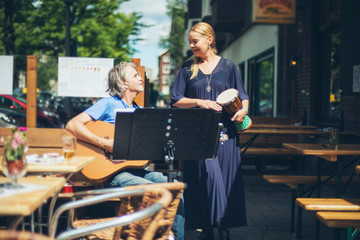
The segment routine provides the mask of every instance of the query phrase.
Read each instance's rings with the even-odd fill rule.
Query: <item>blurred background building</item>
[[[288,118],[290,121],[317,125],[338,127],[341,117],[346,130],[356,131],[360,126],[358,119],[360,110],[358,105],[353,103],[360,101],[359,86],[360,49],[357,44],[360,40],[360,33],[355,30],[360,22],[360,17],[357,11],[360,7],[360,2],[353,0],[321,0],[317,1],[305,0],[268,1],[256,0],[188,0],[186,8],[185,32],[184,41],[188,42],[187,35],[190,28],[199,21],[205,21],[213,26],[216,36],[216,46],[220,55],[233,61],[238,67],[251,100],[250,115],[261,117]],[[190,56],[188,43],[183,49],[184,59]]]
[[[159,61],[159,77],[158,75],[159,81],[158,89],[162,94],[166,95],[169,95],[170,93],[170,86],[171,82],[170,81],[171,65],[171,61],[170,54],[168,49],[167,49],[160,53],[158,57]]]

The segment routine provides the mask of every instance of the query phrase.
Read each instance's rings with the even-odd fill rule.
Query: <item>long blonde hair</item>
[[[205,36],[212,37],[213,40],[210,45],[211,49],[214,53],[215,54],[217,54],[217,51],[215,43],[215,33],[213,29],[208,23],[204,22],[199,22],[192,27],[189,32],[193,31],[201,34]],[[191,58],[190,58],[193,62],[190,68],[192,74],[190,78],[191,79],[195,78],[197,76],[199,69],[199,65],[201,62],[202,61],[200,57],[195,57],[193,54]]]

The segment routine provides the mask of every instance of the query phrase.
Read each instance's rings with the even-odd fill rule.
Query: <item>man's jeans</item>
[[[153,183],[160,183],[167,182],[167,177],[162,174],[161,172],[149,171],[141,169],[131,169],[131,170],[124,172],[119,173],[110,183],[111,186],[116,187],[122,187],[132,185],[137,185]],[[173,223],[172,230],[175,236],[175,240],[184,240],[184,208],[183,197],[181,197],[178,209]]]

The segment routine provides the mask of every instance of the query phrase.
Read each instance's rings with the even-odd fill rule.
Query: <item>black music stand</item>
[[[122,159],[133,160],[139,160],[143,159],[155,161],[165,161],[168,165],[168,179],[171,183],[175,177],[173,166],[173,160],[194,160],[212,158],[216,157],[219,138],[220,133],[222,129],[221,118],[221,113],[206,109],[190,109],[168,108],[164,109],[145,108],[141,109],[137,109],[133,112],[117,112],[116,116],[114,140],[113,155],[114,160]]]

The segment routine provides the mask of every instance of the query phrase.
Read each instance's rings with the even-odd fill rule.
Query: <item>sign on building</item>
[[[13,73],[14,57],[12,56],[0,56],[0,82],[1,86],[0,90],[0,94],[7,94],[12,95],[13,93]]]
[[[295,23],[296,17],[296,0],[252,0],[252,21],[255,23],[281,24],[291,24]]]
[[[103,97],[108,95],[106,92],[107,85],[106,84],[107,75],[109,71],[114,65],[114,58],[95,58],[73,57],[59,57],[58,70],[58,95],[61,96],[86,97]]]

